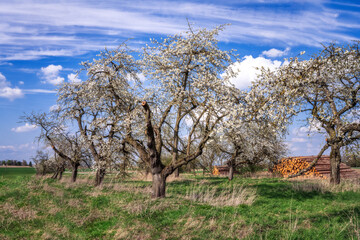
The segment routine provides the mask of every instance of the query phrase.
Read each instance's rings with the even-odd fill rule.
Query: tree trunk
[[[58,176],[58,177],[59,182],[62,178],[64,170],[62,169],[61,169]]]
[[[166,187],[166,178],[160,173],[156,174],[154,174],[152,175],[153,179],[152,184],[152,198],[163,198],[165,197]]]
[[[51,178],[54,179],[56,179],[58,175],[58,170],[56,170],[56,171]]]
[[[330,174],[330,183],[334,185],[340,184],[340,166],[341,160],[340,147],[337,145],[333,145],[331,146],[330,159],[330,163],[331,167]]]
[[[256,171],[256,165],[252,163],[250,163],[249,166],[250,172],[253,173]]]
[[[234,172],[234,165],[232,164],[230,164],[229,167],[228,179],[230,182],[233,178]]]
[[[101,168],[96,171],[95,186],[100,186],[104,178],[105,174],[105,169]]]
[[[74,163],[72,166],[73,168],[71,182],[75,182],[77,178],[78,172],[78,168],[80,164],[78,163]]]
[[[179,177],[179,168],[178,168],[174,171],[174,175],[176,178]]]

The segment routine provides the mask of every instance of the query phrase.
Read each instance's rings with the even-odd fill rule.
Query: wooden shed
[[[278,164],[274,166],[274,171],[279,173],[286,177],[286,176],[294,174],[300,171],[300,170],[308,167],[312,161],[316,159],[316,156],[300,156],[296,157],[282,158]],[[330,156],[324,154],[318,161],[315,165],[314,168],[309,171],[306,175],[308,176],[312,176],[326,178],[330,178]],[[340,163],[340,178],[360,178],[360,174],[355,170],[351,168],[344,163]]]

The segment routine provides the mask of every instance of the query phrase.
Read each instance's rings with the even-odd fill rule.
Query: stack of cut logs
[[[309,162],[302,158],[304,157],[293,157],[289,158],[282,158],[278,164],[274,166],[273,171],[274,173],[278,173],[284,177],[289,177],[287,176],[293,175],[306,168],[309,167],[311,161]],[[315,167],[313,167],[308,171],[303,174],[305,176],[310,177],[314,177],[327,178],[325,177],[319,173]]]
[[[299,171],[308,167],[313,160],[315,160],[316,156],[303,156],[301,157],[297,157],[285,158],[280,160],[279,164],[274,166],[274,172],[278,173],[285,177],[298,173]],[[312,169],[309,172],[302,174],[306,177],[316,177],[325,178],[325,179],[330,177],[330,157],[327,155],[323,155],[318,161]],[[359,174],[353,169],[341,162],[340,167],[340,178],[360,178]]]

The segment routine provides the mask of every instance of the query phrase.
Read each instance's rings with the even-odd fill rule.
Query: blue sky
[[[322,45],[334,41],[342,43],[360,39],[360,1],[282,0],[268,1],[264,0],[194,1],[97,1],[91,0],[81,1],[33,1],[29,0],[17,1],[0,0],[0,160],[7,159],[29,160],[40,146],[34,141],[40,130],[25,123],[19,123],[21,115],[34,111],[48,111],[56,102],[56,84],[61,82],[86,80],[83,75],[76,79],[73,74],[79,69],[79,62],[93,59],[103,47],[113,48],[129,38],[128,44],[135,49],[140,48],[149,42],[149,38],[157,38],[181,32],[187,28],[187,19],[198,27],[212,28],[220,24],[230,24],[220,37],[220,49],[237,49],[243,62],[234,65],[242,71],[238,78],[233,80],[234,84],[240,88],[245,88],[255,76],[254,66],[263,66],[273,68],[280,65],[286,58],[294,56],[305,50],[307,58],[320,50]],[[312,130],[304,126],[304,122],[298,121],[290,127],[287,142],[289,149],[289,155],[309,155],[316,154],[324,140],[321,135],[314,133],[308,135]]]

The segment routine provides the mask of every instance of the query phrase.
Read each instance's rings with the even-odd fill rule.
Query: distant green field
[[[11,168],[1,167],[0,170],[0,177],[11,178],[18,176],[30,176],[35,174],[36,172],[35,168],[23,167],[15,168]]]

